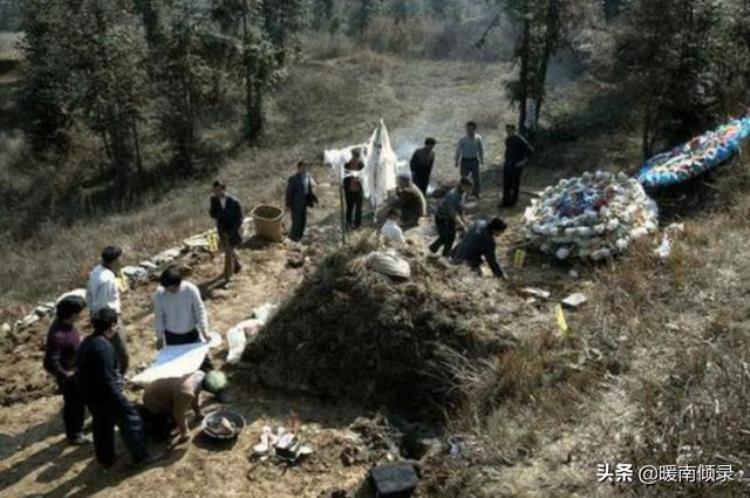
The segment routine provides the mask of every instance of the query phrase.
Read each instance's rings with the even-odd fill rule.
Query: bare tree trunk
[[[535,108],[535,114],[533,117],[534,126],[536,127],[544,100],[546,83],[546,77],[550,60],[557,47],[559,38],[560,22],[559,0],[548,0],[547,16],[546,22],[545,45],[539,70],[537,82]]]
[[[519,80],[519,103],[520,107],[518,124],[519,130],[523,130],[524,125],[527,117],[527,101],[529,94],[528,84],[530,59],[531,53],[530,41],[531,33],[531,21],[528,16],[528,9],[525,13],[523,34],[521,52],[521,64]]]
[[[245,119],[245,137],[248,144],[250,144],[257,140],[263,129],[262,102],[262,93],[261,84],[258,80],[258,70],[257,63],[253,58],[252,53],[250,49],[252,42],[248,16],[249,16],[249,11],[246,0],[243,4],[242,20],[243,32],[243,59],[245,82],[245,110],[246,114]]]
[[[143,178],[143,167],[141,151],[139,134],[136,121],[133,117],[131,120],[131,132],[133,139],[136,158],[136,169],[139,177]]]

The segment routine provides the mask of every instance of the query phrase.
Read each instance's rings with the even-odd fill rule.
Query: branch
[[[481,36],[474,45],[478,49],[482,49],[486,43],[486,39],[491,31],[493,29],[499,25],[500,18],[500,14],[498,12],[494,17]]]

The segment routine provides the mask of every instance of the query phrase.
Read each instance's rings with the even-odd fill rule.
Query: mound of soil
[[[453,374],[456,361],[477,361],[513,346],[513,338],[502,330],[497,313],[513,305],[517,311],[523,306],[519,298],[510,296],[498,280],[477,278],[466,269],[427,261],[415,252],[401,254],[410,262],[412,275],[410,280],[397,281],[368,269],[364,261],[370,247],[344,248],[327,258],[279,311],[245,352],[245,357],[262,383],[274,387],[388,406],[420,417],[444,414],[461,402],[459,383]]]

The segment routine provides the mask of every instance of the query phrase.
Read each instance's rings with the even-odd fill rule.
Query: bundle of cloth
[[[539,199],[535,199],[525,213],[522,231],[526,242],[532,248],[548,254],[553,254],[560,260],[575,257],[597,261],[605,260],[625,252],[632,241],[656,231],[658,226],[658,209],[655,202],[648,197],[638,181],[622,173],[614,174],[603,171],[585,173],[580,177],[561,180],[557,185],[545,189]]]
[[[669,151],[657,155],[645,162],[638,175],[638,179],[643,186],[649,189],[669,186],[681,183],[700,175],[725,163],[733,157],[740,151],[742,143],[750,134],[750,115],[743,118],[733,120],[712,131],[696,137],[688,142]]]

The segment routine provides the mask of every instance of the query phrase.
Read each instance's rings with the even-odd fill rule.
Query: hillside
[[[0,235],[0,324],[10,323],[64,291],[82,286],[103,245],[122,245],[126,264],[136,263],[213,226],[207,213],[210,182],[221,176],[248,209],[262,203],[281,206],[284,183],[300,159],[312,162],[321,204],[312,211],[303,248],[251,239],[240,249],[246,267],[228,290],[217,287],[222,257],[197,248],[186,251],[176,261],[205,297],[211,328],[222,336],[263,304],[279,305],[279,311],[237,366],[225,364],[226,343],[212,351],[213,361],[229,375],[231,404],[249,424],[235,445],[220,448],[206,442],[195,430],[187,443],[168,448],[166,459],[141,471],[131,471],[119,439],[120,459],[111,470],[96,465],[91,448],[67,446],[62,430],[61,400],[41,366],[48,316],[28,328],[0,333],[0,496],[147,496],[365,498],[362,486],[371,466],[399,459],[419,459],[422,475],[416,498],[746,496],[745,467],[750,460],[747,386],[750,338],[747,242],[750,238],[750,163],[744,155],[680,187],[652,195],[660,208],[659,232],[634,242],[624,256],[598,264],[576,260],[561,261],[529,251],[522,265],[514,264],[517,249],[525,246],[521,229],[525,209],[538,193],[562,179],[598,169],[633,174],[643,161],[642,95],[596,66],[611,55],[603,33],[589,28],[577,32],[576,47],[551,60],[535,154],[525,168],[521,199],[516,208],[500,210],[504,125],[517,121],[518,109],[507,104],[520,66],[491,57],[449,54],[392,53],[382,32],[405,34],[380,17],[356,45],[339,36],[307,36],[266,104],[266,131],[252,147],[236,141],[237,122],[203,128],[203,140],[223,146],[207,169],[166,181],[132,205],[114,210],[86,209],[72,219],[52,213],[23,235]],[[506,283],[424,256],[423,239],[401,251],[413,273],[408,281],[391,280],[368,269],[363,257],[376,246],[370,224],[343,247],[339,238],[339,193],[322,161],[322,150],[363,141],[380,118],[387,123],[396,153],[405,160],[427,135],[437,138],[436,183],[455,182],[454,145],[468,119],[477,121],[488,152],[483,195],[466,206],[469,220],[500,214],[510,227],[499,241],[499,256],[511,279]],[[654,485],[599,479],[601,464],[636,466],[732,465],[735,482],[662,482]],[[154,357],[152,297],[157,285],[153,280],[137,283],[123,295],[123,307],[132,364],[143,369]],[[0,179],[19,182],[20,127],[17,70],[0,83],[0,129]],[[299,464],[287,466],[257,459],[252,450],[266,426],[295,427],[314,453]],[[587,303],[563,310],[567,328],[561,326],[556,304],[572,293],[584,293]],[[453,31],[445,29],[419,41],[432,48]],[[0,218],[23,230],[23,218],[6,208]],[[670,254],[662,258],[654,252],[668,233],[672,241]],[[477,16],[469,25],[482,30],[488,19]],[[305,258],[301,266],[290,261],[298,249]],[[142,393],[130,386],[126,396],[137,401]],[[3,206],[25,205],[26,200],[5,199]],[[678,129],[686,137],[699,129]],[[229,115],[240,116],[238,102]]]

